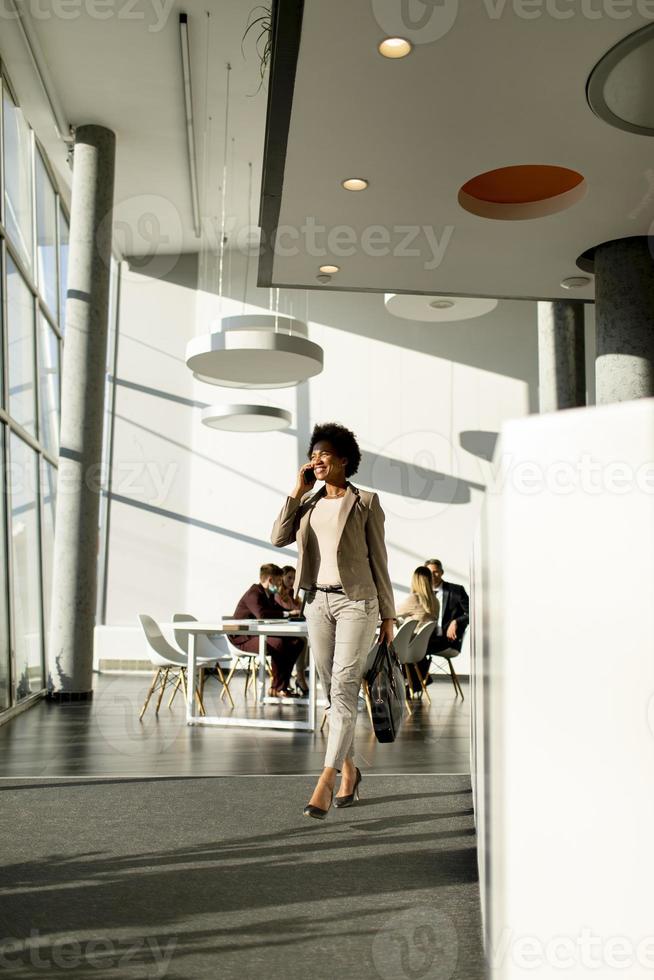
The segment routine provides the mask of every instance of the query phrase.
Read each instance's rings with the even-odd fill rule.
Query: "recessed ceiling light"
[[[340,271],[340,267],[336,265],[332,265],[326,264],[328,265],[323,265],[319,267],[320,274],[321,273],[332,275]]]
[[[572,289],[581,288],[587,286],[591,281],[590,277],[586,276],[573,276],[562,280],[560,284],[564,289]]]
[[[429,307],[436,309],[447,309],[451,308],[455,305],[453,301],[445,299],[437,299],[429,303]]]
[[[378,46],[378,50],[382,56],[391,59],[396,59],[403,58],[411,52],[413,46],[407,39],[399,37],[390,37],[383,40]]]
[[[361,191],[367,189],[368,185],[368,180],[361,178],[354,178],[343,179],[342,184],[343,188],[350,191]]]

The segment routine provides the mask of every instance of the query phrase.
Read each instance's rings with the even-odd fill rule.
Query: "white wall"
[[[491,464],[481,457],[506,418],[520,417],[536,405],[536,304],[504,302],[488,317],[455,324],[420,324],[391,317],[378,294],[328,294],[281,290],[279,311],[310,319],[310,338],[325,349],[324,373],[297,388],[257,392],[220,388],[193,381],[183,362],[187,338],[207,330],[210,321],[221,314],[219,298],[207,291],[192,292],[190,270],[183,264],[164,281],[131,272],[122,293],[115,468],[129,460],[150,461],[163,480],[169,467],[176,471],[164,499],[156,498],[153,485],[143,499],[159,509],[112,503],[107,624],[126,625],[142,610],[165,619],[182,609],[204,618],[230,612],[265,560],[293,563],[294,549],[278,551],[268,543],[272,523],[305,457],[308,437],[315,422],[336,420],[355,430],[365,456],[355,483],[378,490],[385,512],[391,576],[399,599],[408,592],[412,570],[427,557],[441,557],[449,580],[468,585],[469,550]],[[290,408],[294,419],[291,431],[261,435],[223,433],[201,426],[199,406],[213,402],[255,402]],[[244,308],[237,256],[231,264],[228,290],[234,298],[222,301],[222,315],[269,308],[269,292],[250,285]],[[160,393],[125,388],[125,381]],[[459,661],[462,674],[468,672],[466,654]]]
[[[189,497],[193,430],[195,425],[192,379],[184,363],[185,342],[193,335],[195,318],[195,263],[191,263],[189,285],[175,284],[130,271],[123,262],[121,276],[112,487],[109,510],[109,531],[106,591],[106,622],[118,626],[135,625],[137,613],[147,612],[156,617],[167,617],[179,604],[187,584]],[[179,268],[180,277],[189,270]]]

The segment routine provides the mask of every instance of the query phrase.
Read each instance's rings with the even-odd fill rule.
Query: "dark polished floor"
[[[151,704],[141,723],[137,718],[150,682],[146,676],[96,675],[93,702],[65,706],[42,702],[0,727],[0,777],[275,775],[317,773],[322,767],[327,734],[268,730],[187,727],[181,695],[169,709],[165,698],[157,717]],[[398,740],[392,744],[377,744],[362,701],[357,724],[356,750],[359,767],[379,773],[469,773],[469,705],[467,681],[461,680],[467,700],[455,699],[450,679],[437,677],[429,689],[433,704],[414,702],[414,714],[405,720]],[[287,718],[300,717],[307,710],[295,705],[271,706],[254,709],[250,700],[248,710]],[[208,712],[217,713],[227,710],[217,697],[218,685],[209,680],[205,697]],[[232,682],[237,713],[244,713],[242,677]]]

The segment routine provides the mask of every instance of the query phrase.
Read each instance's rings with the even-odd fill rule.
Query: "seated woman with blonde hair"
[[[414,571],[411,582],[411,593],[397,611],[397,617],[399,621],[406,621],[414,619],[418,621],[417,630],[431,622],[438,621],[439,615],[439,603],[433,591],[431,571],[425,566],[419,566]]]
[[[440,613],[439,602],[433,590],[431,570],[425,566],[419,566],[413,573],[411,583],[411,593],[398,609],[397,614],[398,621],[403,622],[411,620],[417,620],[416,633],[429,623],[438,622]],[[431,657],[427,654],[417,665],[422,676],[427,678],[426,683],[431,683],[431,678],[429,672]],[[414,693],[421,695],[422,689],[414,679],[412,686]]]

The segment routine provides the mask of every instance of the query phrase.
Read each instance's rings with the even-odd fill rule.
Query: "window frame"
[[[32,245],[32,270],[28,269],[8,233],[5,221],[5,162],[3,97],[5,90],[19,111],[20,105],[3,64],[0,60],[0,320],[2,369],[0,373],[0,424],[3,431],[1,458],[2,472],[2,507],[5,562],[5,600],[7,604],[9,659],[8,667],[9,707],[0,713],[0,717],[10,716],[18,706],[23,707],[47,692],[47,637],[45,631],[45,523],[42,475],[45,463],[52,465],[58,475],[58,455],[51,452],[43,443],[40,379],[42,344],[42,316],[56,338],[59,369],[57,382],[60,414],[61,406],[65,300],[61,286],[61,217],[62,213],[70,229],[70,211],[45,150],[28,121],[30,136],[30,186]],[[40,651],[43,687],[17,702],[16,695],[17,668],[16,661],[16,617],[14,607],[16,576],[11,545],[11,512],[8,479],[12,434],[22,440],[36,455],[36,506],[38,557],[37,577],[41,600],[39,614],[41,637]],[[8,257],[13,262],[31,296],[32,307],[33,355],[32,367],[35,387],[36,435],[32,435],[11,416],[9,407],[8,308],[7,282]],[[54,194],[56,246],[55,251],[57,308],[52,311],[41,294],[39,284],[36,196],[36,156],[38,152]]]

